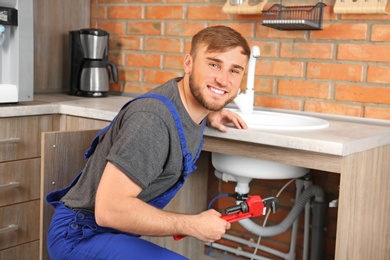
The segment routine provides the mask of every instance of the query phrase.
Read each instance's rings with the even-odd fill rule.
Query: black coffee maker
[[[108,60],[109,44],[109,33],[103,30],[97,29],[82,29],[69,32],[70,40],[70,91],[70,95],[86,96],[91,97],[104,97],[108,95],[110,76],[111,73],[114,82],[118,83],[118,74],[116,65],[112,62]]]

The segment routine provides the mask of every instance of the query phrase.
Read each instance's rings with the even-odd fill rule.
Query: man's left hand
[[[207,125],[211,127],[215,128],[222,132],[228,132],[228,127],[227,129],[226,124],[231,123],[238,129],[247,129],[248,127],[242,118],[237,114],[229,110],[224,109],[216,112],[212,112],[208,115],[207,120]]]

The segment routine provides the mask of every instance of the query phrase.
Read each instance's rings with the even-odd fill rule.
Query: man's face
[[[219,111],[235,98],[238,92],[244,73],[247,62],[247,56],[241,53],[242,49],[241,47],[237,47],[226,52],[220,53],[206,53],[206,46],[202,46],[197,53],[195,59],[192,59],[192,68],[189,73],[189,85],[192,93],[196,100],[206,109],[212,111]]]

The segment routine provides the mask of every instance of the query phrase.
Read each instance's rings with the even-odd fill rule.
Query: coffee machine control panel
[[[0,24],[5,25],[10,25],[17,26],[18,24],[18,14],[17,9],[4,7],[0,7]]]

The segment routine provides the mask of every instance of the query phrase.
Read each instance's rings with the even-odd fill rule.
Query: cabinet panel
[[[4,206],[12,204],[26,201],[39,199],[40,193],[40,158],[24,160],[14,162],[0,163],[0,206]]]
[[[12,259],[18,260],[16,259],[22,260],[26,259],[31,260],[37,260],[39,257],[39,244],[38,240],[33,242],[29,243],[19,246],[14,247],[0,251],[0,259],[2,259],[7,260],[5,259],[14,260]]]
[[[0,207],[0,250],[25,243],[34,241],[39,239],[39,200],[35,200],[29,202],[12,205],[10,206]],[[17,230],[12,230],[13,225],[17,225]]]
[[[78,117],[70,116],[66,116],[66,129],[63,130],[86,130],[97,129],[101,129],[108,125],[111,122],[106,121],[93,119]]]
[[[39,157],[40,155],[40,150],[41,132],[46,131],[51,131],[53,122],[52,116],[48,115],[44,116],[17,117],[9,118],[0,118],[0,162],[30,158]]]

